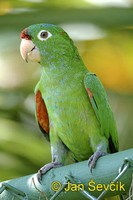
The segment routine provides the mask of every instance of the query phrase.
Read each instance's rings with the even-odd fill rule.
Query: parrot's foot
[[[89,166],[90,164],[90,171],[92,174],[92,168],[95,168],[96,163],[99,158],[108,154],[109,153],[106,153],[101,151],[97,151],[89,158],[88,163]]]
[[[42,175],[46,174],[49,170],[53,168],[57,168],[63,166],[63,165],[56,161],[57,162],[52,162],[45,165],[38,171],[37,176],[38,181],[40,182],[42,178]]]

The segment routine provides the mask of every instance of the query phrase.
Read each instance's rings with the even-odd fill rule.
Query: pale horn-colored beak
[[[23,59],[27,62],[28,62],[28,60],[35,62],[40,62],[40,54],[38,48],[37,50],[37,46],[36,48],[34,44],[31,40],[22,39],[20,46],[20,52]]]

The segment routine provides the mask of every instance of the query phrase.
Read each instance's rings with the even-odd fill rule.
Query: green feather
[[[86,88],[90,88],[90,92],[93,93],[93,96],[90,100],[92,104],[96,114],[101,126],[101,134],[105,136],[108,140],[110,138],[112,141],[114,145],[114,149],[111,150],[114,151],[118,151],[118,144],[117,131],[115,122],[114,118],[113,113],[109,104],[107,96],[102,84],[101,83],[95,74],[89,73],[88,72],[85,78],[85,86]]]

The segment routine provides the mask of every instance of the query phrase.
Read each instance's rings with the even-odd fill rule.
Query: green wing
[[[111,152],[115,152],[118,151],[118,141],[116,125],[113,113],[108,101],[106,93],[103,86],[95,74],[88,72],[85,77],[84,81],[85,87],[87,91],[90,101],[98,119],[101,126],[101,134],[105,136],[109,141],[109,149]]]

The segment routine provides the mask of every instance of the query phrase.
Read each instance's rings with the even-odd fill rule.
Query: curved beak
[[[20,52],[23,59],[27,62],[28,62],[28,60],[35,62],[40,62],[40,54],[38,48],[37,50],[37,46],[36,48],[34,44],[31,40],[23,39],[22,40],[20,46]]]
[[[20,46],[20,52],[23,59],[27,62],[29,61],[27,61],[28,53],[31,52],[31,50],[35,47],[32,41],[30,40],[22,39]]]

